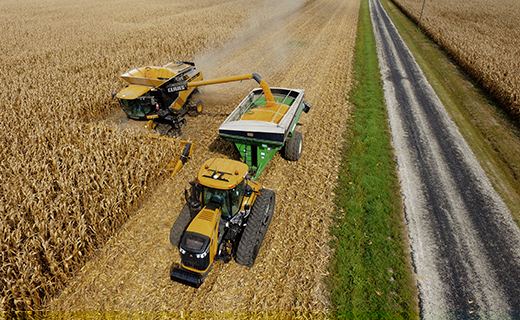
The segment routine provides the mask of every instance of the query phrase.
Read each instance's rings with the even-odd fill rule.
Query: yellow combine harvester
[[[180,136],[186,123],[185,115],[198,116],[203,112],[203,104],[198,95],[198,86],[201,86],[254,79],[260,84],[265,93],[266,98],[272,97],[269,88],[263,79],[257,73],[221,78],[203,81],[202,72],[197,70],[193,62],[171,62],[162,67],[148,66],[134,69],[120,76],[128,85],[116,94],[112,93],[112,98],[117,98],[122,109],[129,118],[137,120],[148,120],[146,128],[156,130],[160,136],[176,137]]]
[[[186,284],[197,288],[201,285],[211,268],[215,260],[229,262],[234,256],[237,263],[249,267],[253,266],[274,213],[275,201],[275,195],[274,191],[262,188],[260,184],[248,178],[249,169],[247,164],[234,160],[213,158],[206,161],[200,170],[196,182],[191,182],[191,193],[186,190],[186,204],[172,228],[170,235],[170,241],[172,245],[178,247],[181,255],[181,268],[174,268],[170,275],[172,280]]]
[[[165,135],[170,137],[179,136],[186,121],[184,117],[187,113],[193,116],[198,116],[203,110],[202,101],[195,96],[198,88],[194,87],[179,90],[178,83],[199,81],[203,79],[202,73],[196,69],[193,62],[171,62],[162,67],[148,66],[134,69],[120,76],[128,85],[116,94],[112,92],[112,97],[117,98],[122,109],[129,118],[137,120],[148,120],[147,128],[154,129],[161,135]]]

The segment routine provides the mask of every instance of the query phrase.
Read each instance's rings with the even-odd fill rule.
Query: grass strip
[[[334,316],[338,318],[361,319],[369,318],[402,319],[413,319],[418,317],[417,291],[413,278],[408,250],[407,235],[404,219],[400,189],[396,171],[396,162],[392,147],[377,56],[367,0],[362,0],[360,11],[354,64],[355,86],[350,93],[350,101],[354,106],[348,130],[345,134],[346,141],[343,152],[343,159],[336,190],[336,203],[335,222],[332,228],[334,255],[331,266],[331,275],[329,279]]]

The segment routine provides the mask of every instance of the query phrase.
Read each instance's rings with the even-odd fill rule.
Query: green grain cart
[[[301,157],[303,138],[301,132],[295,130],[302,112],[308,113],[311,107],[304,99],[304,89],[269,88],[273,96],[266,99],[263,89],[259,88],[251,91],[219,128],[219,135],[224,139],[234,143],[241,155],[243,160],[249,167],[253,181],[257,179],[278,150],[284,158],[290,161],[296,161]]]

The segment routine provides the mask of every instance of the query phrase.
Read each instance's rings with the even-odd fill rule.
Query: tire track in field
[[[293,10],[286,8],[283,16],[275,15],[275,20],[266,18],[269,14],[264,7],[252,21],[261,27],[248,32],[220,52],[211,52],[196,59],[197,67],[203,71],[206,79],[244,73],[258,72],[272,87],[306,88],[305,98],[313,107],[309,113],[302,116],[298,130],[304,134],[304,147],[302,158],[297,162],[289,162],[276,155],[260,178],[265,187],[276,191],[277,200],[275,214],[254,267],[249,269],[238,265],[233,261],[227,264],[216,262],[204,283],[198,290],[173,282],[169,278],[169,271],[174,261],[179,261],[179,256],[168,240],[169,230],[184,204],[183,191],[205,160],[212,156],[234,157],[234,146],[218,140],[218,127],[240,101],[257,84],[252,81],[234,85],[219,85],[203,88],[201,97],[205,104],[204,114],[197,118],[189,118],[183,137],[195,140],[194,156],[174,179],[168,179],[150,192],[150,199],[113,239],[87,264],[61,295],[48,304],[50,310],[218,310],[327,311],[329,303],[323,280],[327,273],[330,250],[327,245],[330,213],[333,207],[333,189],[337,174],[342,138],[348,113],[348,106],[345,99],[350,83],[350,73],[360,0],[314,0],[299,4]]]

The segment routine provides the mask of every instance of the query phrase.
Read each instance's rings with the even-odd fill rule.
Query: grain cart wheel
[[[201,114],[203,110],[203,104],[201,100],[199,99],[190,99],[188,107],[188,112],[190,116],[194,116],[195,117]]]
[[[182,236],[185,230],[192,219],[190,212],[190,208],[187,203],[183,208],[177,219],[173,225],[170,232],[170,242],[172,246],[179,247]]]
[[[253,266],[274,213],[275,201],[275,192],[267,189],[262,189],[253,206],[251,213],[249,217],[241,239],[237,249],[235,260],[238,264],[249,267]]]
[[[297,161],[301,157],[303,141],[302,133],[297,131],[294,131],[291,137],[286,141],[284,146],[282,149],[282,155],[286,160],[293,161]]]

